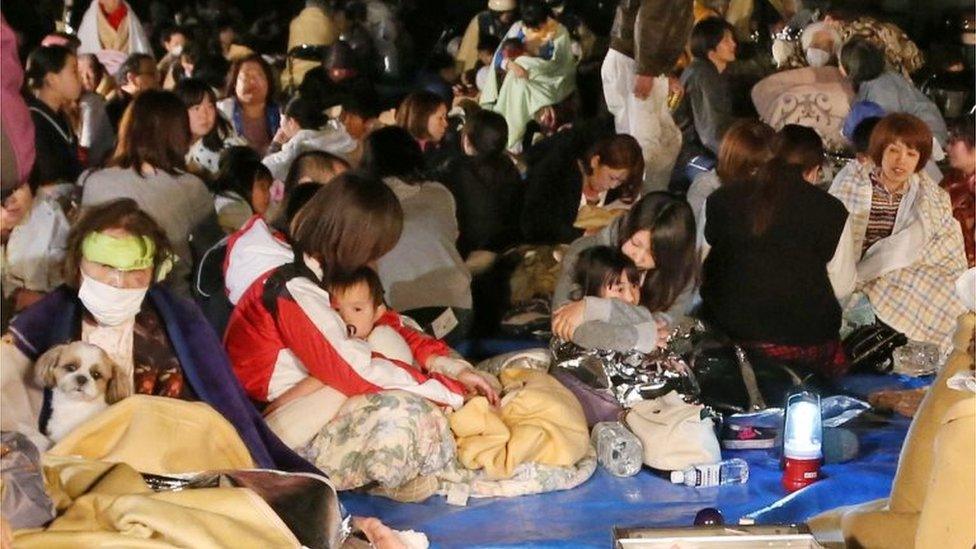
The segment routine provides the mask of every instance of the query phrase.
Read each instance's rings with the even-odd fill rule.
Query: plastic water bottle
[[[738,458],[734,458],[713,464],[697,465],[682,471],[671,471],[671,482],[677,484],[683,484],[694,487],[708,487],[729,484],[738,484],[745,483],[749,476],[749,467],[747,462]]]
[[[640,471],[643,463],[643,447],[641,441],[621,422],[597,422],[592,431],[591,439],[596,449],[599,463],[610,473],[618,477],[627,477],[635,475]]]

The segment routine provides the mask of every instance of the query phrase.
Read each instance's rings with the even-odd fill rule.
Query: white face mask
[[[822,67],[827,65],[831,57],[830,53],[821,49],[810,47],[805,52],[806,59],[810,67]]]
[[[173,47],[171,48],[169,53],[174,57],[178,57],[181,55],[184,46],[181,44]]]
[[[78,295],[82,303],[100,325],[109,326],[116,326],[135,317],[139,310],[149,288],[123,289],[106,284],[89,277],[81,270],[81,283]]]

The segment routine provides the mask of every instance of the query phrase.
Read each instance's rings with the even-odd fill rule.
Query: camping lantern
[[[785,468],[781,483],[789,493],[798,490],[819,479],[822,454],[822,431],[820,398],[816,393],[806,390],[791,393],[787,398],[784,414],[783,452]]]

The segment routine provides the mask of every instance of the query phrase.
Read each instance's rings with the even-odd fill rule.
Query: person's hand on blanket
[[[571,341],[575,330],[579,327],[583,320],[585,311],[585,301],[581,300],[565,304],[554,312],[552,316],[552,329],[554,335],[566,341]]]
[[[500,401],[498,394],[501,390],[501,384],[490,374],[476,370],[471,364],[464,360],[447,356],[435,356],[428,360],[427,367],[431,372],[440,373],[460,382],[470,391],[475,394],[480,394],[486,397],[493,406],[497,405]]]
[[[456,379],[472,392],[486,397],[490,405],[497,408],[500,404],[500,399],[498,393],[487,380],[476,371],[472,369],[459,374]]]

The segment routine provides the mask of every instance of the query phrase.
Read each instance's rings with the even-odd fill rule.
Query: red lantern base
[[[785,469],[782,478],[782,485],[786,491],[791,493],[807,486],[815,482],[820,479],[820,471],[821,459],[798,459],[786,457],[785,460]]]

